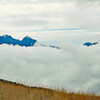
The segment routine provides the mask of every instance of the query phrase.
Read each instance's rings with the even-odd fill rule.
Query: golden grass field
[[[0,100],[100,100],[100,96],[96,96],[95,94],[91,94],[79,93],[68,93],[66,92],[62,89],[61,91],[57,90],[47,89],[46,88],[34,87],[25,86],[21,84],[18,84],[14,82],[5,81],[1,79],[0,82]]]

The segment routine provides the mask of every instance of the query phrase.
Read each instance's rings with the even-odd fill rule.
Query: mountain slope
[[[0,82],[0,100],[100,100],[100,96],[96,96],[95,94],[91,94],[91,95],[83,93],[69,93],[64,91],[64,89],[60,90],[55,90],[43,88],[37,87],[33,87],[25,86],[22,84],[18,84],[15,82],[6,81],[1,79]]]

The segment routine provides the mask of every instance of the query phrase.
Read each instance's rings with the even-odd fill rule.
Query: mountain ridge
[[[11,45],[11,43],[14,47],[16,45],[28,47],[29,46],[34,46],[34,44],[35,44],[37,40],[31,38],[27,36],[22,39],[22,40],[15,39],[10,36],[11,35],[2,35],[4,36],[0,36],[0,45],[3,44],[7,44]]]
[[[16,46],[16,45],[28,47],[34,46],[38,46],[49,47],[53,48],[60,49],[58,46],[50,45],[45,45],[40,43],[36,40],[31,38],[32,37],[26,36],[21,40],[17,39],[15,39],[9,35],[2,35],[4,36],[0,36],[0,45],[5,44]],[[38,44],[39,45],[36,44],[37,42]]]
[[[99,42],[90,43],[92,42],[87,42],[82,45],[84,45],[89,47],[90,46],[97,45],[98,43]]]
[[[15,82],[9,81],[2,79],[0,79],[0,100],[100,100],[100,96],[95,94],[95,93],[92,94],[80,92],[74,93],[76,92],[67,92],[67,90],[63,88],[61,89],[57,88],[59,89],[55,89],[42,87],[33,86],[35,87],[31,86],[26,86],[26,85]]]

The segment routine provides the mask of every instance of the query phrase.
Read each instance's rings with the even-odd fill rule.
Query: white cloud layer
[[[100,93],[100,85],[99,87],[100,81],[100,71],[99,73],[100,67],[100,60],[99,62],[100,56],[100,46],[99,44],[95,46],[89,47],[90,48],[83,46],[78,46],[72,43],[71,41],[85,41],[83,42],[89,41],[91,42],[96,41],[100,42],[98,32],[90,33],[92,32],[76,31],[69,31],[61,32],[63,31],[59,32],[52,32],[47,34],[46,32],[40,33],[37,32],[38,36],[38,38],[37,36],[38,41],[54,40],[59,42],[59,43],[62,47],[60,50],[46,47],[30,47],[28,48],[16,46],[15,47],[11,46],[5,45],[0,46],[0,58],[1,56],[0,65],[0,75],[2,78],[14,81],[21,82],[25,82],[26,84],[35,85],[41,85],[49,87],[63,87],[68,90],[77,90],[81,89],[83,91],[87,91],[91,92]],[[34,38],[36,38],[34,33],[26,33],[28,34]],[[23,36],[27,34],[24,33],[24,35],[19,35],[25,37]],[[17,34],[15,35],[16,39],[18,34]],[[22,37],[17,37],[20,38],[21,39]],[[14,36],[14,34],[11,35]]]

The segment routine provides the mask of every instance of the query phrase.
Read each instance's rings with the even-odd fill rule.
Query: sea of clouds
[[[59,46],[61,49],[52,48],[48,47],[43,47],[39,46],[29,47],[28,48],[24,47],[8,45],[0,45],[0,78],[1,78],[22,83],[29,85],[36,86],[43,86],[51,88],[51,87],[55,88],[59,88],[63,87],[69,91],[76,91],[80,90],[90,92],[100,93],[100,44],[93,46],[88,47],[81,45],[85,42],[100,42],[100,0],[0,0],[0,36],[5,34],[10,35],[14,38],[22,40],[25,36],[29,36],[36,40],[40,43],[42,43],[46,45],[50,44]],[[63,29],[66,28],[76,28],[81,30],[69,31],[40,31],[34,32],[31,30],[38,30]]]
[[[20,39],[29,34],[30,37],[37,39],[38,42],[49,41],[49,43],[53,41],[59,42],[58,43],[61,49],[52,48],[48,47],[37,46],[31,47],[24,47],[8,45],[4,44],[5,45],[0,45],[0,78],[1,78],[26,84],[26,85],[39,86],[47,87],[52,88],[59,88],[64,87],[66,90],[71,91],[77,91],[81,90],[83,91],[99,93],[100,95],[100,44],[93,46],[87,47],[82,45],[77,45],[75,41],[82,42],[88,42],[86,41],[95,42],[99,42],[99,36],[100,36],[98,31],[93,32],[89,31],[83,31],[79,30],[81,31],[62,31],[48,32],[44,32],[38,33],[40,32],[26,33],[20,33],[15,35],[13,34],[8,34],[16,38]]]

